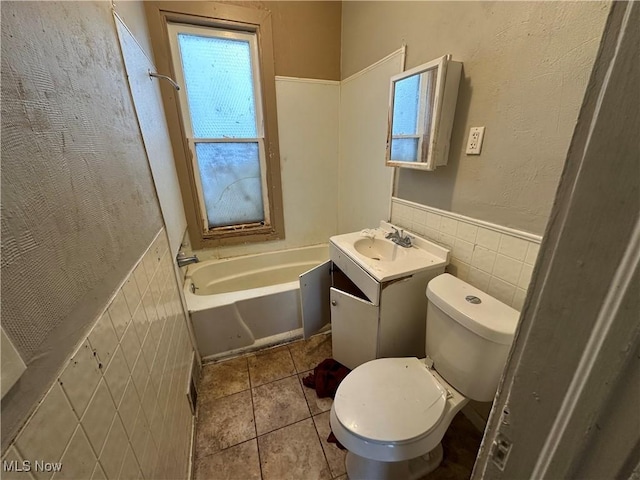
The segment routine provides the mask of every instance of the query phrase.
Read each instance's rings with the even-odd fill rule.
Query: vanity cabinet
[[[304,335],[306,339],[331,322],[333,359],[352,369],[370,360],[383,357],[415,356],[421,359],[425,354],[426,285],[431,279],[444,272],[444,265],[438,265],[428,269],[385,282],[379,282],[336,245],[330,242],[330,260],[300,276],[300,287]]]

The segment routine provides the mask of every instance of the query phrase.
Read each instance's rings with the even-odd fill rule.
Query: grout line
[[[327,467],[332,478],[334,478],[334,477],[324,446],[323,442],[319,435],[318,428],[313,416],[312,415],[312,420],[320,446],[324,456]]]

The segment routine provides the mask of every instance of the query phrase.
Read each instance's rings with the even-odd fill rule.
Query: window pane
[[[244,41],[200,36],[180,33],[178,38],[194,137],[199,138],[253,138],[257,137],[254,93],[249,41]]]
[[[392,135],[409,135],[416,134],[419,104],[420,82],[420,75],[413,75],[413,76],[403,79],[395,83],[394,93],[394,97]]]
[[[394,161],[406,161],[413,162],[417,161],[418,138],[401,138],[403,139],[394,138],[391,142],[391,154],[390,159]]]
[[[195,143],[196,153],[204,196],[209,228],[231,225],[264,221],[264,212],[262,198],[262,192],[258,143]]]

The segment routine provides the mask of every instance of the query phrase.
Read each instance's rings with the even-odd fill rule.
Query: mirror
[[[392,77],[390,84],[390,101],[386,156],[386,166],[404,167],[434,171],[437,166],[446,165],[448,158],[451,133],[452,129],[462,64],[451,60],[451,55],[447,55]]]

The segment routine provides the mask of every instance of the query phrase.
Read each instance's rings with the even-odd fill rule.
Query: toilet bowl
[[[330,422],[334,435],[348,450],[346,465],[350,480],[418,479],[437,467],[442,459],[441,441],[453,418],[470,399],[485,401],[492,401],[520,313],[447,273],[430,281],[427,290],[428,301],[426,339],[426,358],[381,358],[364,363],[353,370],[338,387],[330,415]]]

